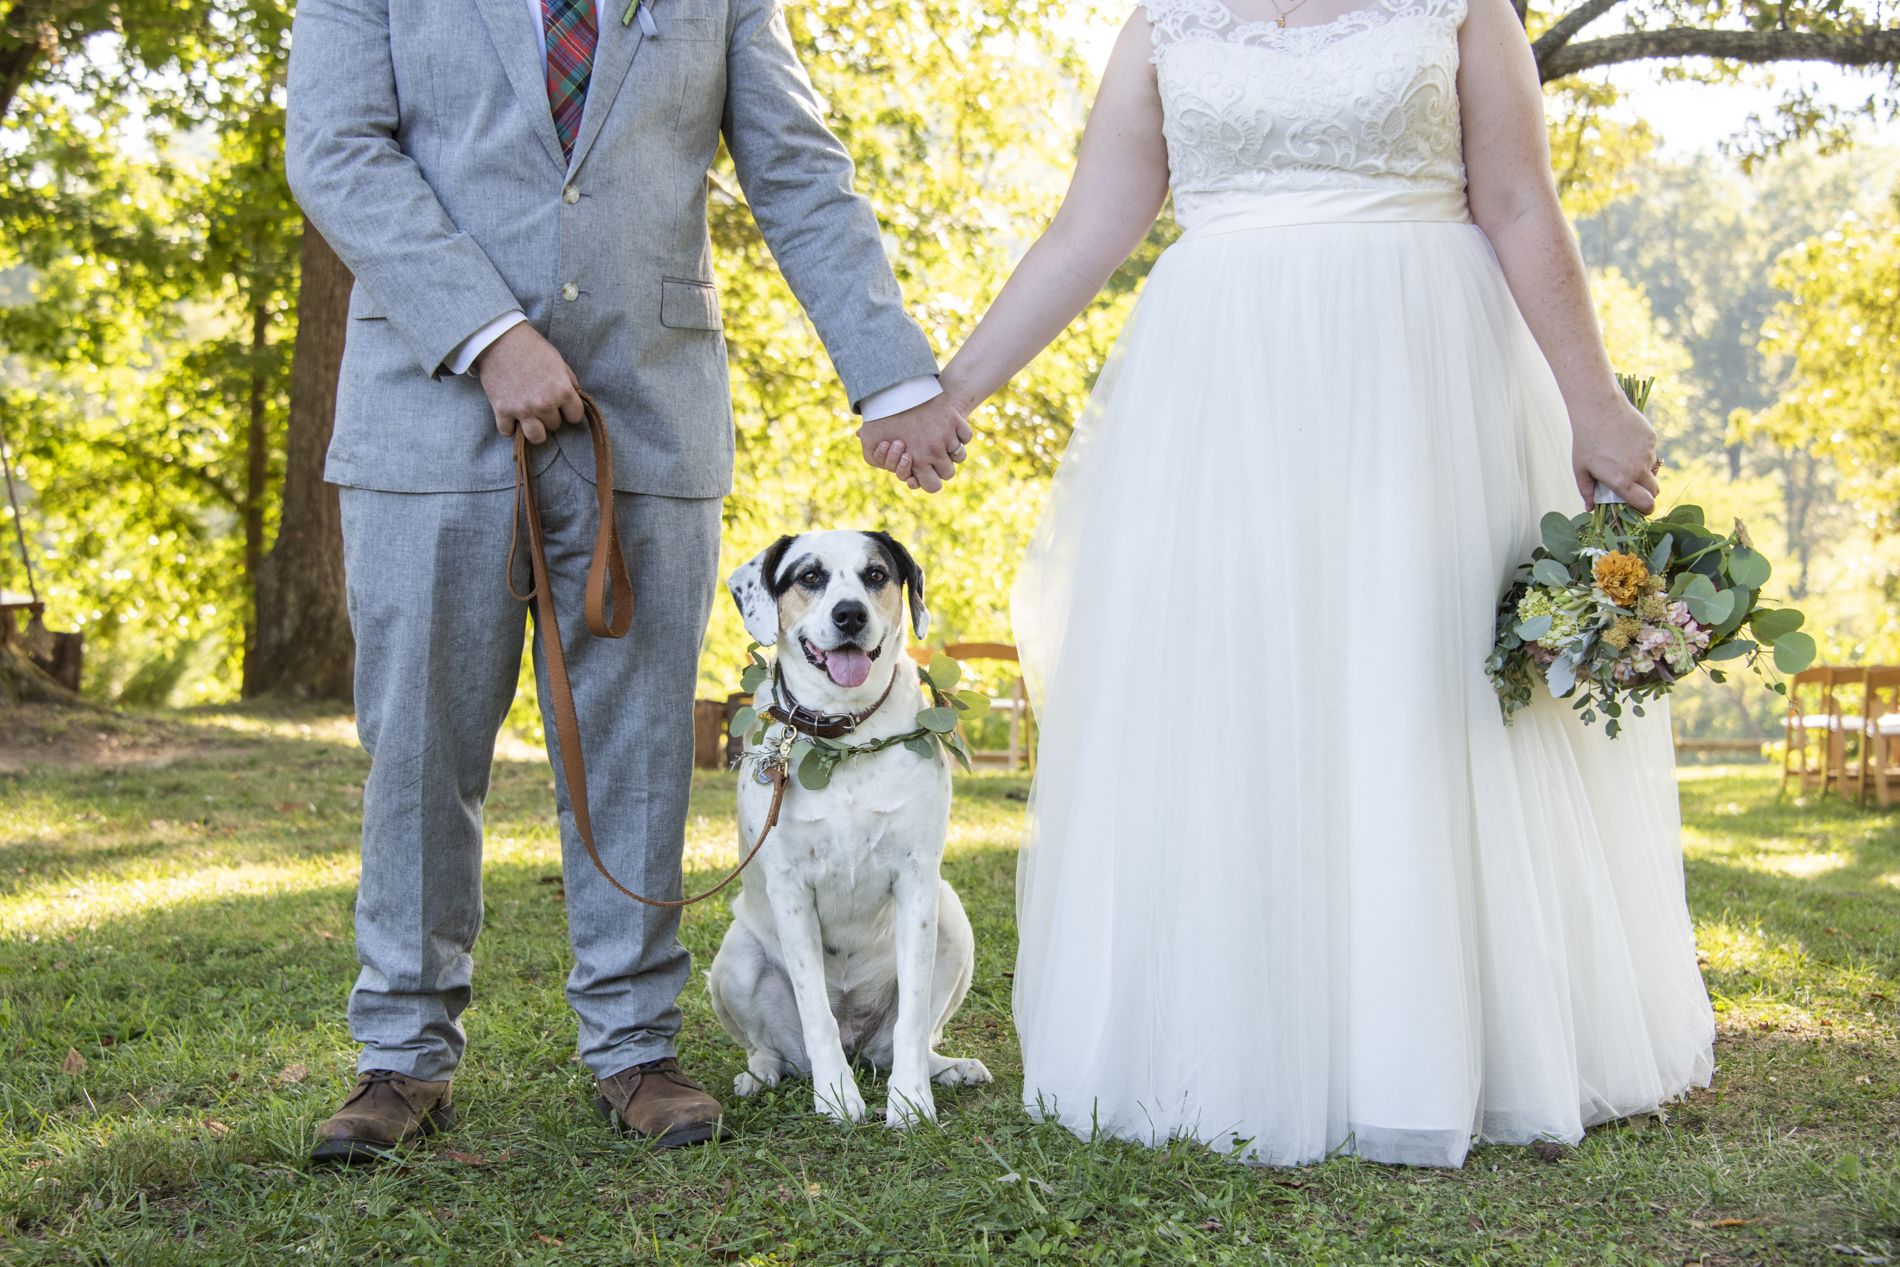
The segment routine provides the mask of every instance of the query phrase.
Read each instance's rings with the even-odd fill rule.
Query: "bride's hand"
[[[1594,506],[1595,485],[1599,482],[1616,491],[1634,508],[1645,515],[1653,510],[1659,487],[1656,477],[1656,434],[1644,415],[1618,391],[1586,411],[1572,413],[1574,473],[1586,506]]]

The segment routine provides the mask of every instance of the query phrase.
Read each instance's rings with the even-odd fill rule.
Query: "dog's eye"
[[[824,578],[822,572],[815,568],[808,570],[799,576],[799,583],[806,586],[816,587],[823,584]]]
[[[876,585],[884,584],[889,579],[887,573],[880,568],[873,567],[864,574],[864,579],[867,584]]]

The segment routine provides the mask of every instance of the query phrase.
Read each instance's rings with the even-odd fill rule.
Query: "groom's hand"
[[[525,320],[514,325],[483,350],[471,366],[486,393],[500,434],[512,438],[518,425],[530,443],[540,444],[564,422],[577,423],[585,417],[576,379],[559,352]]]
[[[861,442],[864,459],[871,466],[892,471],[912,485],[932,494],[941,490],[943,483],[955,477],[956,467],[967,456],[965,446],[975,435],[964,416],[952,405],[946,392],[903,412],[862,424],[856,433]]]

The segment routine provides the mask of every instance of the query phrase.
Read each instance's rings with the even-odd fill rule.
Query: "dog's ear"
[[[776,573],[795,538],[789,535],[781,537],[728,577],[727,586],[750,637],[763,646],[774,646],[778,637],[778,622]]]
[[[888,533],[879,531],[867,534],[880,543],[889,554],[907,590],[912,626],[916,636],[921,641],[927,636],[931,618],[925,602],[925,577],[923,571],[906,548]]]

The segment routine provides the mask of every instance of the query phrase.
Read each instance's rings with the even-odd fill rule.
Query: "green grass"
[[[489,810],[486,909],[457,1128],[382,1170],[312,1173],[300,1160],[354,1070],[342,1009],[354,969],[350,925],[363,760],[343,719],[242,713],[95,723],[8,714],[5,755],[30,766],[0,782],[0,1259],[24,1263],[863,1263],[1411,1263],[1851,1263],[1892,1255],[1900,1243],[1900,1068],[1895,1046],[1900,970],[1900,815],[1780,796],[1766,767],[1710,767],[1683,771],[1689,882],[1707,974],[1722,1025],[1716,1084],[1654,1119],[1600,1129],[1554,1164],[1520,1148],[1479,1148],[1460,1173],[1406,1171],[1342,1160],[1297,1171],[1246,1169],[1184,1144],[1157,1152],[1114,1142],[1086,1143],[1025,1118],[1009,1007],[1014,855],[1027,781],[999,774],[960,778],[947,868],[978,929],[977,982],[945,1049],[981,1057],[997,1075],[995,1086],[940,1093],[941,1129],[841,1128],[815,1119],[803,1082],[731,1106],[736,1142],[662,1154],[616,1140],[595,1120],[561,990],[567,961],[548,768],[538,761],[498,761]],[[700,776],[687,843],[696,882],[733,860],[731,775]],[[688,1065],[718,1091],[743,1067],[696,981],[685,996]],[[130,748],[168,736],[156,763],[30,765],[88,723]],[[719,899],[690,912],[683,934],[703,971],[727,918]]]

